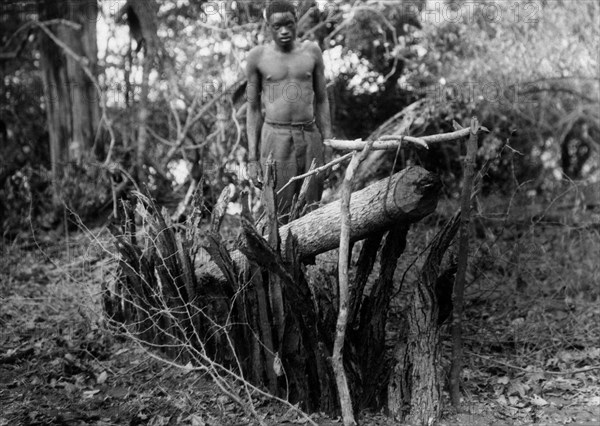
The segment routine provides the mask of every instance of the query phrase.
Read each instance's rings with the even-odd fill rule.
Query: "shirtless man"
[[[326,90],[322,52],[317,44],[308,41],[302,42],[296,40],[296,29],[297,21],[295,7],[286,1],[273,1],[266,10],[266,18],[273,41],[267,44],[255,47],[250,51],[247,62],[248,96],[247,129],[249,156],[249,177],[256,184],[260,182],[267,158],[272,154],[276,169],[276,192],[293,177],[306,172],[315,158],[317,165],[323,165],[323,139],[331,139],[331,127],[329,105]],[[294,195],[299,192],[302,182],[297,182],[289,186],[277,197],[279,213],[285,217],[289,210]],[[307,205],[315,204],[320,200],[322,189],[322,178],[314,176],[306,195]]]

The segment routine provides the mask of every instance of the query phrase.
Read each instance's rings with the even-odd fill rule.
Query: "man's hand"
[[[256,160],[248,161],[248,176],[253,185],[261,189],[263,185],[262,180],[263,175],[262,168],[260,162]]]

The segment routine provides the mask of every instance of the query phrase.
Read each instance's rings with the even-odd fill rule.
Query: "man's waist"
[[[275,127],[291,129],[304,129],[308,130],[314,128],[316,122],[314,118],[306,121],[298,122],[283,122],[272,120],[265,119],[265,124]]]

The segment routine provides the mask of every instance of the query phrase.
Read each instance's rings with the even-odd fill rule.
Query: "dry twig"
[[[277,195],[281,194],[283,190],[293,183],[301,179],[305,179],[307,177],[317,174],[326,170],[338,164],[351,158],[354,154],[354,152],[351,152],[340,157],[322,166],[313,169],[308,172],[294,177],[289,180],[277,193]]]

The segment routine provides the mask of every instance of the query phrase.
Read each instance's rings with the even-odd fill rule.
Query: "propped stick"
[[[278,227],[277,198],[275,192],[277,173],[276,169],[277,165],[273,158],[270,152],[266,165],[264,177],[264,184],[263,197],[267,214],[268,243],[278,253],[280,249],[280,244]],[[281,283],[279,278],[276,273],[269,272],[268,276],[269,292],[269,298],[275,331],[277,334],[277,339],[273,343],[273,348],[280,349],[285,326],[285,313]],[[270,364],[267,368],[273,368]]]
[[[464,162],[464,179],[461,197],[461,211],[457,268],[452,298],[453,303],[452,326],[452,362],[450,374],[450,394],[453,407],[460,407],[460,375],[462,368],[463,351],[462,344],[462,321],[464,298],[464,288],[468,258],[470,217],[471,209],[471,197],[475,168],[477,148],[477,133],[480,128],[477,118],[472,117],[470,129],[463,129],[469,132],[470,136],[467,145],[467,153]]]
[[[291,211],[289,220],[292,221],[298,218],[303,210],[305,206],[306,196],[310,184],[315,174],[309,174],[316,169],[316,161],[314,158],[308,171],[309,175],[304,180],[297,198],[293,204],[293,207]]]
[[[348,276],[351,227],[350,202],[352,193],[352,183],[354,175],[360,164],[366,157],[374,141],[369,141],[360,154],[353,153],[352,159],[346,171],[345,178],[342,184],[341,195],[341,224],[339,256],[339,308],[332,357],[332,364],[336,380],[344,426],[353,426],[357,424],[355,420],[346,376],[343,364],[343,350],[348,319],[349,299],[349,280]]]

